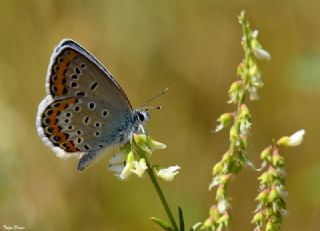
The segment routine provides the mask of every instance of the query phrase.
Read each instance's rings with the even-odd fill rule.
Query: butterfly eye
[[[138,118],[141,122],[143,122],[145,118],[145,117],[141,112],[137,112]]]

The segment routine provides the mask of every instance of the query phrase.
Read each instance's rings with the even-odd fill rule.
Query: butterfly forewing
[[[61,44],[67,44],[58,49],[52,56],[51,65],[49,65],[47,80],[47,92],[54,97],[84,96],[95,97],[103,99],[110,104],[116,105],[118,108],[122,108],[127,113],[132,110],[131,106],[125,94],[118,84],[107,70],[92,56],[77,44],[69,40],[67,40]]]

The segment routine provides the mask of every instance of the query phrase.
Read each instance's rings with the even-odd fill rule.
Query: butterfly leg
[[[142,125],[140,124],[138,128],[138,133],[141,132],[143,134],[145,134],[145,131]]]

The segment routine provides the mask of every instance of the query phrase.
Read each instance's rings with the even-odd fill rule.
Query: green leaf
[[[154,222],[156,223],[164,229],[164,230],[169,231],[173,231],[173,228],[166,222],[156,217],[151,217],[150,219]]]
[[[196,231],[200,229],[202,225],[202,223],[200,222],[198,222],[192,226],[189,231]]]
[[[179,217],[179,221],[180,231],[185,231],[184,221],[183,214],[181,207],[179,205],[178,209]]]

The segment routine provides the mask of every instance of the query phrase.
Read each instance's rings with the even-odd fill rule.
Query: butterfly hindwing
[[[81,152],[98,151],[108,146],[114,142],[118,142],[121,138],[121,132],[119,129],[123,128],[127,125],[126,118],[121,117],[121,112],[112,106],[102,100],[94,99],[87,97],[70,97],[58,100],[53,100],[47,105],[43,109],[39,114],[39,125],[43,130],[43,134],[52,145],[62,149],[66,152],[74,153]]]

